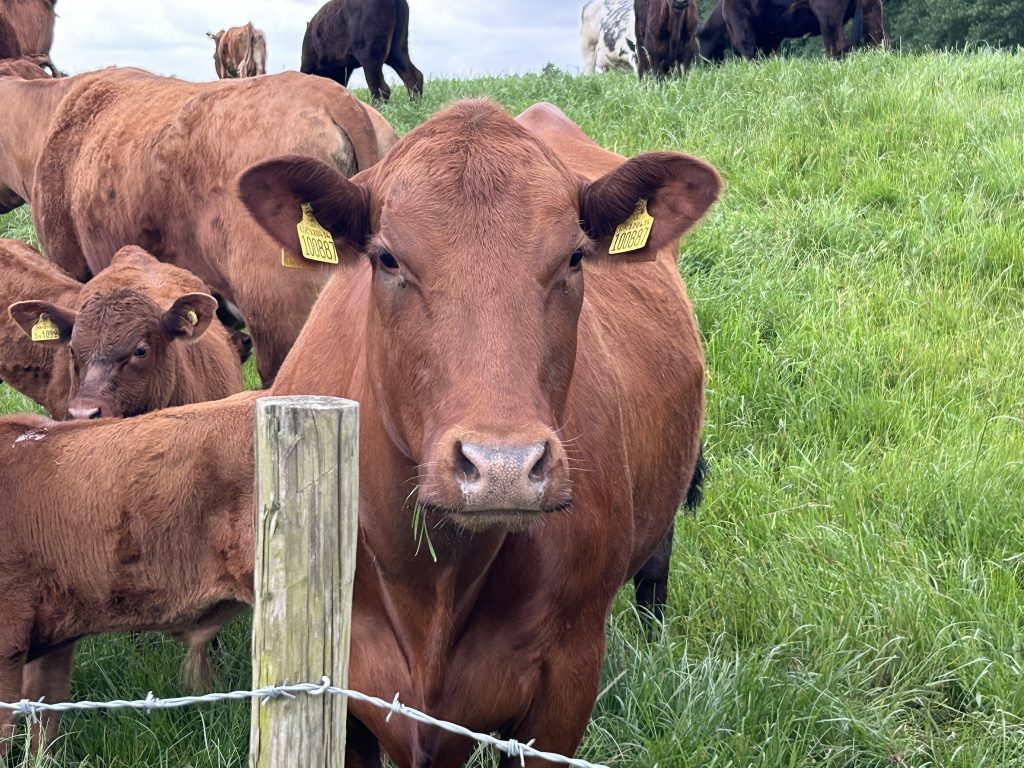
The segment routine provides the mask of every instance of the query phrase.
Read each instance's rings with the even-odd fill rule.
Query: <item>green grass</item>
[[[518,112],[539,99],[555,102],[601,144],[627,155],[664,147],[692,152],[718,166],[728,184],[723,198],[700,228],[684,241],[680,261],[704,334],[709,369],[706,438],[711,469],[704,506],[678,523],[668,623],[653,643],[644,640],[625,591],[611,621],[604,690],[579,755],[618,766],[825,768],[1024,766],[1024,332],[1024,56],[982,51],[966,55],[857,55],[843,62],[777,59],[753,65],[736,61],[657,88],[624,75],[573,78],[562,74],[428,83],[423,102],[411,105],[401,90],[384,112],[402,134],[453,98],[488,96]],[[244,705],[224,705],[174,714],[69,717],[57,762],[88,766],[242,766],[249,725]],[[84,643],[75,672],[76,698],[175,694],[179,648],[160,637],[97,638]],[[216,654],[224,686],[247,685],[247,619],[234,623]]]

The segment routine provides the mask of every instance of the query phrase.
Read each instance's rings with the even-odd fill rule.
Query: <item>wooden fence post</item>
[[[255,606],[252,645],[253,687],[290,682],[317,682],[327,674],[335,686],[347,686],[351,606],[356,550],[358,499],[358,403],[331,397],[268,397],[257,400],[255,431],[256,479]],[[264,704],[253,700],[249,768],[343,768],[347,704],[343,697],[327,695],[272,699]]]

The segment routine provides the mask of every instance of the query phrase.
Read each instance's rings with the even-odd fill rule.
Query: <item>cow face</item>
[[[249,169],[240,180],[241,197],[255,218],[284,245],[298,252],[296,228],[302,202],[311,203],[315,217],[332,233],[342,258],[370,260],[372,286],[367,308],[366,359],[370,381],[389,435],[401,452],[419,466],[419,502],[445,514],[465,529],[521,529],[544,513],[565,508],[573,499],[567,445],[561,437],[576,359],[578,322],[584,304],[586,261],[607,256],[608,239],[644,196],[656,221],[647,249],[651,253],[681,235],[715,199],[719,182],[712,168],[685,156],[666,153],[637,157],[591,185],[578,178],[537,138],[493,105],[470,101],[452,107],[408,134],[378,165],[351,181],[317,160],[296,156],[271,160]]]
[[[20,302],[11,306],[10,314],[29,336],[40,316],[45,314],[56,326],[60,338],[41,343],[70,344],[71,394],[67,412],[75,419],[133,416],[170,405],[170,393],[174,391],[179,368],[171,344],[195,341],[205,332],[215,314],[217,305],[212,296],[200,293],[188,294],[177,299],[165,313],[149,298],[133,290],[121,289],[110,294],[87,298],[78,312],[39,301]]]

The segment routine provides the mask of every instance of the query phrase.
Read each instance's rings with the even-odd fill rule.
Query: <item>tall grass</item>
[[[384,113],[403,133],[454,98],[487,96],[518,112],[537,100],[553,101],[600,143],[625,155],[662,147],[687,151],[713,162],[727,182],[725,195],[700,228],[684,241],[679,261],[704,334],[709,372],[706,435],[711,471],[704,506],[678,522],[669,619],[654,641],[646,641],[625,593],[611,618],[604,687],[580,756],[620,766],[876,767],[1024,766],[1024,332],[1024,57],[982,51],[968,56],[859,54],[842,62],[777,59],[755,64],[734,62],[656,87],[621,75],[574,77],[558,74],[429,83],[418,105],[398,92]],[[241,766],[248,736],[245,707],[225,705],[173,714],[70,717],[55,760],[88,766]],[[174,693],[179,649],[163,638],[128,636],[84,642],[75,671],[76,698]],[[247,684],[247,622],[233,624],[216,654],[224,686]]]

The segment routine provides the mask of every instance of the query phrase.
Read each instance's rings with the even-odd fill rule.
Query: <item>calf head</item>
[[[643,197],[656,221],[645,251],[652,253],[672,243],[701,216],[716,197],[721,183],[712,167],[682,154],[660,153],[638,156],[592,184],[576,176],[544,144],[497,107],[485,102],[462,102],[442,112],[398,142],[377,166],[349,180],[318,160],[292,155],[263,162],[242,174],[239,193],[255,219],[283,245],[298,252],[296,228],[302,203],[309,203],[317,220],[331,232],[342,260],[369,259],[373,282],[367,310],[366,365],[385,428],[395,446],[419,468],[418,500],[471,531],[496,526],[518,531],[545,512],[562,509],[572,502],[569,461],[572,443],[561,435],[576,359],[577,335],[588,259],[620,260],[606,254],[610,237]]]
[[[92,296],[85,300],[78,312],[41,301],[23,301],[10,306],[10,315],[29,336],[42,317],[56,325],[56,338],[38,343],[68,344],[70,348],[71,388],[68,412],[75,419],[132,416],[168,406],[180,373],[173,345],[197,340],[205,332],[216,312],[216,300],[207,294],[193,293],[179,297],[168,311],[163,311],[147,296],[131,289],[119,289],[108,294]]]

